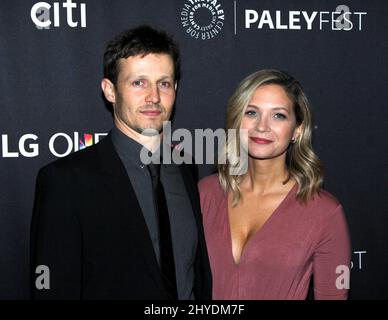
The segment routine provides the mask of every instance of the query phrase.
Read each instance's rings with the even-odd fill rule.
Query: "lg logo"
[[[39,148],[38,144],[34,143],[30,143],[27,141],[35,141],[39,138],[36,135],[32,134],[26,134],[21,137],[18,142],[18,146],[19,152],[12,152],[9,150],[8,135],[3,134],[1,138],[2,144],[2,157],[7,158],[15,158],[19,157],[19,153],[20,154],[25,157],[31,158],[33,157],[37,157],[39,154]]]
[[[37,2],[31,9],[30,15],[32,20],[38,29],[50,29],[52,23],[56,27],[60,27],[61,22],[60,19],[60,9],[61,7],[59,2],[54,2],[52,7],[49,3],[45,2]],[[73,28],[78,27],[80,23],[80,28],[86,28],[86,4],[82,2],[79,6],[79,12],[80,22],[74,21],[73,9],[77,9],[77,3],[73,3],[72,0],[68,0],[62,4],[63,9],[66,9],[67,25]],[[53,7],[53,22],[51,19],[51,9]],[[76,10],[75,13],[79,13]]]

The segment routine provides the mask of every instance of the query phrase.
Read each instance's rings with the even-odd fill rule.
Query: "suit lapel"
[[[106,193],[112,200],[112,203],[120,203],[120,207],[123,211],[128,213],[127,220],[118,222],[128,226],[130,241],[137,241],[139,245],[135,247],[138,248],[137,256],[131,258],[136,259],[140,258],[144,260],[145,271],[148,271],[152,278],[154,279],[157,286],[163,286],[160,274],[160,271],[148,229],[140,206],[131,183],[124,166],[114,148],[110,134],[96,146],[99,158],[98,169],[100,173],[104,178],[103,180]],[[138,271],[143,273],[143,270]]]

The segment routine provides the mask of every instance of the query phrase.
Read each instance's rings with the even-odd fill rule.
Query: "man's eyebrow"
[[[126,81],[130,81],[132,79],[147,79],[148,77],[148,76],[140,74],[141,75],[128,75],[125,80]],[[158,80],[158,81],[170,79],[173,80],[174,78],[174,76],[170,75],[162,75]]]
[[[164,76],[163,76],[159,79],[161,80],[163,80],[172,79],[170,80],[174,79],[174,76],[166,75]]]

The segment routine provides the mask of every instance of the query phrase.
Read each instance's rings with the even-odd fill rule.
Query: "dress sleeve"
[[[330,215],[328,220],[323,222],[321,236],[314,254],[313,268],[314,286],[314,296],[316,300],[342,300],[347,299],[350,280],[350,261],[351,249],[349,232],[345,216],[341,205],[338,205],[333,214]]]

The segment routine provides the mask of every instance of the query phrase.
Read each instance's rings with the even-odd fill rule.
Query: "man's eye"
[[[171,83],[167,81],[162,81],[164,82],[160,82],[160,86],[164,88],[170,88],[171,87]]]
[[[133,81],[133,85],[139,87],[140,86],[144,86],[144,84],[145,84],[143,80],[135,80],[137,81]]]
[[[287,118],[284,114],[280,113],[277,113],[274,115],[275,119],[279,119],[282,120]]]

